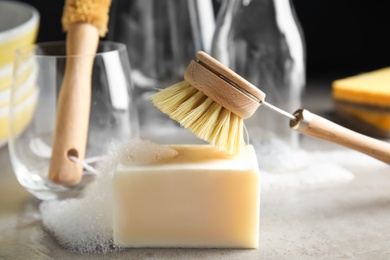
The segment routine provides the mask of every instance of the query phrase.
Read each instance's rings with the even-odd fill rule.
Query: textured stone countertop
[[[365,166],[361,164],[357,167],[350,165],[345,167],[356,176],[352,181],[331,185],[301,189],[268,190],[262,191],[261,198],[260,241],[259,248],[255,250],[225,249],[127,249],[116,253],[105,255],[95,255],[72,253],[61,247],[55,241],[42,227],[38,208],[39,202],[26,192],[18,183],[14,175],[9,160],[8,147],[0,147],[0,259],[141,259],[341,259],[390,259],[390,167],[379,163]]]
[[[60,247],[53,238],[42,229],[38,208],[39,202],[31,197],[19,186],[10,167],[7,148],[3,147],[0,152],[0,259],[104,259],[108,257],[112,259],[336,259],[340,258],[353,259],[390,259],[390,169],[386,167],[351,169],[355,176],[355,180],[343,184],[307,189],[292,189],[269,191],[262,192],[261,199],[260,244],[259,248],[255,250],[223,249],[128,249],[117,253],[106,255],[93,255],[72,253]]]

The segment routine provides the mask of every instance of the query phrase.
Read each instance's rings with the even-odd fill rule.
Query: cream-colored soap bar
[[[239,248],[257,248],[259,238],[259,221],[260,195],[259,172],[255,152],[252,146],[247,146],[239,157],[233,157],[217,150],[213,146],[203,145],[191,145],[189,146],[171,146],[178,151],[178,156],[168,161],[146,166],[127,166],[119,165],[115,173],[113,181],[114,197],[114,241],[117,245],[129,247],[180,247]]]

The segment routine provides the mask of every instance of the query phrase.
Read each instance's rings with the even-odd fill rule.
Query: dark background
[[[370,1],[356,0],[293,0],[297,16],[300,21],[305,36],[307,59],[307,75],[309,79],[321,75],[333,75],[337,78],[372,70],[390,65],[390,0],[374,0]],[[22,0],[38,8],[41,15],[41,25],[38,37],[39,42],[66,39],[60,24],[64,0]],[[219,0],[214,4],[218,8]],[[112,0],[114,5],[116,0]]]

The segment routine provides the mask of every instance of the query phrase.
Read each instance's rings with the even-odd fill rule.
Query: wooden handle
[[[313,114],[306,110],[301,110],[295,111],[294,115],[298,119],[290,121],[290,126],[301,133],[310,136],[336,143],[361,152],[373,157],[386,163],[390,164],[390,143],[378,140],[358,133],[343,127],[317,115]]]
[[[87,23],[75,23],[68,29],[66,47],[67,45],[67,57],[64,77],[58,99],[55,133],[53,148],[49,171],[49,178],[52,182],[68,185],[74,185],[80,182],[82,175],[82,166],[70,160],[69,155],[75,156],[82,160],[85,156],[89,119],[91,96],[91,80],[93,63],[99,40],[99,34],[96,27]]]

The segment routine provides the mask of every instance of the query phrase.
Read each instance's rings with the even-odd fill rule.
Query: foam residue
[[[119,249],[113,244],[112,209],[112,188],[111,186],[113,174],[119,162],[127,164],[135,164],[139,165],[152,163],[175,156],[177,154],[176,150],[147,141],[139,140],[133,140],[112,149],[108,155],[97,166],[98,175],[95,182],[86,189],[83,197],[64,200],[62,201],[45,201],[41,203],[40,208],[43,225],[57,240],[63,246],[72,251],[77,251],[83,253],[113,252]]]
[[[354,179],[353,169],[360,167],[372,167],[370,168],[385,166],[385,164],[371,157],[353,150],[346,149],[332,150],[310,151],[292,147],[285,142],[273,136],[261,135],[252,135],[251,142],[255,148],[262,177],[261,185],[263,190],[275,190],[294,188],[313,188],[321,186],[327,186],[349,182]],[[325,140],[323,144],[326,145]]]
[[[265,190],[286,189],[293,188],[300,188],[317,187],[323,185],[339,184],[341,183],[348,182],[354,179],[353,173],[349,171],[337,164],[333,163],[319,163],[315,165],[310,165],[302,169],[294,171],[284,173],[280,173],[276,174],[275,173],[263,172],[262,177],[262,189]]]
[[[178,155],[178,152],[174,149],[167,146],[160,145],[149,141],[144,141],[138,140],[140,141],[135,141],[121,147],[121,151],[119,152],[120,156],[120,163],[126,165],[146,165],[155,163],[155,162],[172,159]],[[142,145],[139,144],[142,143]]]
[[[251,142],[255,149],[258,159],[259,167],[263,170],[275,173],[282,173],[294,171],[307,167],[310,162],[310,156],[307,151],[300,149],[293,148],[285,142],[275,137],[262,135],[256,135],[256,138],[252,138]]]

